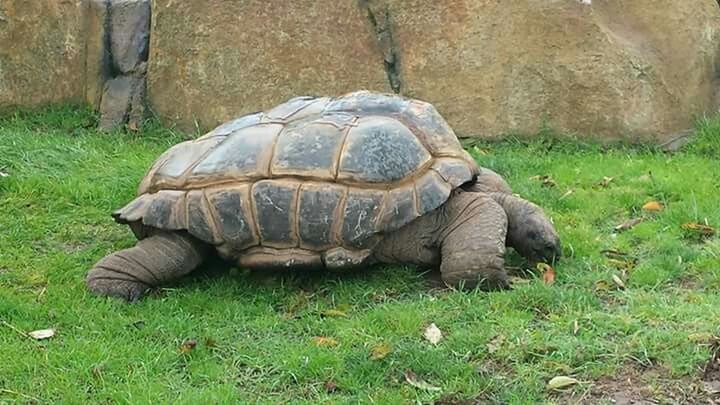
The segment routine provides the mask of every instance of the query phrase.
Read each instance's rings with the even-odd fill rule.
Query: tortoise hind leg
[[[89,272],[86,279],[87,285],[91,292],[97,295],[118,297],[131,301],[137,301],[149,288],[161,285],[185,275],[196,269],[207,255],[209,247],[186,233],[176,232],[160,232],[154,235],[139,241],[134,247],[109,254],[98,262]]]

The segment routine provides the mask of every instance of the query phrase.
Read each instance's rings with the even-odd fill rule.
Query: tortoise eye
[[[530,239],[534,240],[538,238],[538,236],[536,232],[534,231],[528,231],[527,234],[527,238]]]

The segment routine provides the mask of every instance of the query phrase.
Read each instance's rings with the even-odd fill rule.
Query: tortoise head
[[[507,237],[509,245],[513,247],[520,255],[533,262],[542,262],[551,263],[560,259],[562,252],[560,239],[556,230],[550,219],[543,211],[540,207],[527,201],[521,200],[520,209],[514,212],[509,212],[508,218],[509,224]]]

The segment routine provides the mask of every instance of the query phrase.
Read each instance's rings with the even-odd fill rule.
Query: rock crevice
[[[379,48],[383,57],[383,65],[388,77],[389,85],[395,93],[400,94],[402,89],[399,52],[397,50],[397,45],[394,40],[391,14],[387,4],[378,5],[374,0],[360,0],[359,4],[361,8],[365,10],[370,24],[376,35]]]
[[[139,128],[146,117],[146,79],[149,48],[151,8],[149,0],[95,0],[91,7],[91,19],[98,27],[91,27],[89,34],[96,35],[93,65],[87,68],[97,72],[96,76],[99,84],[91,90],[97,94],[88,94],[88,99],[100,112],[99,129],[110,130],[125,125],[133,129]]]

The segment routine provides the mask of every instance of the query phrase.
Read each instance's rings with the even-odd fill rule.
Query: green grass
[[[0,178],[0,402],[222,403],[240,399],[246,402],[429,403],[439,399],[475,399],[504,403],[563,402],[570,399],[597,399],[616,390],[631,390],[624,380],[658,389],[648,394],[657,398],[700,398],[705,394],[687,388],[700,385],[703,367],[710,357],[712,336],[720,333],[720,238],[701,239],[681,227],[692,220],[720,227],[720,120],[705,120],[698,125],[698,139],[686,151],[671,155],[647,147],[603,146],[544,137],[531,141],[480,142],[468,146],[478,161],[506,176],[516,192],[546,208],[562,236],[566,258],[558,265],[555,285],[547,285],[532,273],[508,292],[458,292],[431,288],[432,277],[410,267],[375,268],[340,276],[323,274],[256,275],[213,262],[202,271],[133,305],[89,295],[84,286],[85,272],[106,253],[134,245],[130,229],[113,223],[108,213],[132,199],[139,181],[154,158],[183,137],[155,125],[139,134],[94,132],[95,116],[81,108],[64,107],[0,117],[0,171],[9,176]],[[582,381],[565,393],[548,392],[545,384],[556,375],[568,375]],[[422,339],[423,329],[434,322],[446,336],[436,347]],[[409,369],[440,390],[424,390],[408,385],[402,373]],[[36,342],[19,332],[56,327],[56,337]],[[628,232],[613,233],[615,225],[642,215],[648,219]],[[652,199],[662,202],[666,209],[656,214],[642,213],[641,206]],[[376,345],[389,345],[390,353],[380,361],[369,358]],[[320,336],[336,339],[338,346],[318,346],[312,338]],[[549,188],[531,177],[549,174],[557,185]],[[180,347],[189,338],[198,341],[195,349],[181,354]],[[616,250],[627,254],[614,262],[602,250]],[[322,316],[329,308],[345,312],[345,317]],[[525,264],[515,255],[509,255],[513,267]],[[613,274],[626,284],[625,290],[613,283]],[[605,176],[614,178],[605,188],[599,184]],[[328,381],[338,387],[332,393],[325,389]]]

